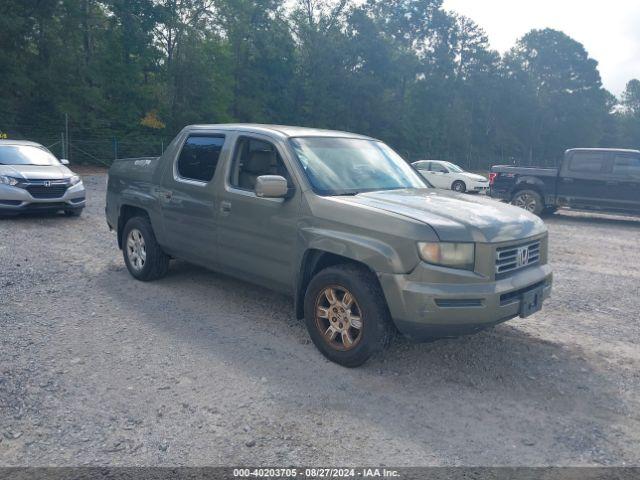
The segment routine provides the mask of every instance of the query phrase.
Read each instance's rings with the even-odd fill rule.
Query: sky
[[[640,0],[609,0],[605,2],[591,0],[444,0],[443,8],[455,11],[470,18],[483,28],[487,34],[492,48],[502,53],[510,49],[518,39],[531,29],[551,28],[561,30],[584,45],[590,56],[599,62],[599,68],[605,88],[617,95],[621,94],[627,82],[633,78],[640,78]]]

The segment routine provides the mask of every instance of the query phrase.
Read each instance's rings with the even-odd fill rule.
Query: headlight
[[[81,176],[75,175],[70,178],[70,185],[75,185],[81,182],[82,181],[80,177]]]
[[[0,184],[14,186],[18,184],[18,180],[12,177],[6,176],[0,176]]]
[[[418,243],[419,256],[427,263],[448,267],[473,271],[475,264],[475,244],[471,243],[449,243],[430,242],[426,243]]]

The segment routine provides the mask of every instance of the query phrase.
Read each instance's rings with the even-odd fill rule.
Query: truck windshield
[[[7,145],[3,146],[0,146],[0,165],[24,165],[47,166],[56,166],[60,164],[56,158],[49,152],[45,149],[33,146],[23,145]]]
[[[328,137],[301,137],[291,139],[291,143],[301,165],[315,192],[320,195],[353,195],[364,192],[412,188],[429,188],[425,182],[401,157],[385,144],[374,140]]]

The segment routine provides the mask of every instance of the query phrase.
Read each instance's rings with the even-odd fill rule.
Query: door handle
[[[607,181],[606,184],[608,186],[616,186],[620,184],[620,182],[616,181]]]
[[[563,179],[562,179],[564,183],[573,183],[574,181],[574,179],[572,178],[563,177]]]
[[[227,201],[222,201],[220,205],[220,209],[222,213],[226,213],[227,214],[231,212],[231,202]]]

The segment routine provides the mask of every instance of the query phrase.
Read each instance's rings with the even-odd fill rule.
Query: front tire
[[[526,210],[536,215],[540,216],[544,208],[543,200],[540,194],[533,190],[520,190],[514,194],[511,204],[518,207]]]
[[[159,279],[163,277],[167,274],[169,266],[169,256],[164,253],[157,241],[150,222],[148,218],[142,217],[133,217],[127,221],[123,231],[122,244],[124,260],[128,270],[133,277],[141,281],[151,281]]]
[[[356,265],[338,265],[322,270],[311,281],[306,291],[304,303],[305,322],[312,341],[324,356],[333,362],[349,368],[361,366],[372,356],[381,352],[389,345],[395,333],[384,295],[375,276],[367,268]]]
[[[462,181],[458,180],[454,182],[453,183],[451,189],[452,190],[459,193],[465,193],[467,189],[466,184]]]

